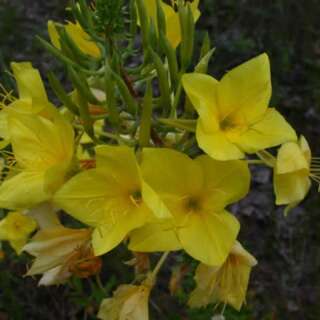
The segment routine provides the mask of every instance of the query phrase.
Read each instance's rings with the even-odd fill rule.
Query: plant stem
[[[256,159],[250,159],[245,161],[249,164],[264,164],[266,163],[262,160]]]
[[[151,276],[152,278],[156,278],[162,266],[170,253],[170,251],[167,251],[166,253],[165,251],[159,260],[157,264],[153,270]]]

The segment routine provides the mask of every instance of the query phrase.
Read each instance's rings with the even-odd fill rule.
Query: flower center
[[[243,116],[239,113],[232,113],[220,120],[220,130],[224,132],[231,141],[235,140],[238,137],[247,130],[247,125],[245,120]]]
[[[192,197],[190,198],[188,198],[186,202],[186,208],[188,211],[197,212],[201,210],[201,206],[200,201],[198,198]]]
[[[133,192],[130,195],[130,199],[133,204],[138,207],[140,204],[141,206],[142,200],[142,195],[141,190],[137,190]]]
[[[310,167],[310,171],[309,175],[312,180],[316,182],[319,186],[319,193],[320,191],[320,158],[312,158]]]

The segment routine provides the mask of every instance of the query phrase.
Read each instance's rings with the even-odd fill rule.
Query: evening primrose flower
[[[50,285],[63,283],[74,274],[78,276],[79,270],[81,275],[89,276],[99,271],[101,266],[100,258],[94,257],[90,244],[91,229],[74,229],[66,228],[61,225],[53,228],[48,228],[38,231],[28,244],[24,246],[23,250],[36,257],[36,258],[26,275],[30,276],[44,274],[40,280],[39,285]],[[81,267],[85,266],[85,270]]]
[[[192,307],[204,307],[211,303],[222,302],[230,305],[239,311],[245,301],[251,269],[257,264],[256,260],[250,253],[245,250],[239,242],[236,242],[232,249],[230,254],[222,266],[218,267],[214,267],[201,264],[197,267],[195,278],[197,286],[191,294],[188,304]]]
[[[96,168],[88,170],[76,175],[65,184],[55,195],[54,200],[55,204],[80,221],[95,228],[93,233],[92,240],[94,251],[96,255],[101,255],[111,250],[123,241],[130,231],[145,224],[150,216],[150,211],[144,203],[144,197],[143,184],[135,155],[133,149],[123,146],[101,146],[96,149]]]
[[[101,53],[99,48],[86,32],[82,28],[78,22],[74,23],[68,21],[64,26],[65,30],[69,36],[79,48],[82,52],[86,54],[95,58],[101,58]],[[60,38],[56,28],[61,25],[52,21],[48,21],[48,32],[52,43],[56,48],[61,49]]]
[[[161,6],[165,16],[166,24],[166,35],[169,41],[173,48],[176,48],[180,44],[181,40],[181,29],[179,17],[179,13],[175,9],[176,4],[177,6],[177,1],[171,1],[170,5],[161,0]],[[157,0],[144,0],[148,15],[152,18],[157,27]],[[194,21],[198,20],[200,16],[200,12],[198,8],[199,4],[199,0],[195,0],[190,3],[192,12],[194,17]],[[185,5],[188,1],[184,1]]]
[[[0,187],[0,207],[10,209],[29,209],[43,202],[48,201],[56,190],[63,183],[72,164],[74,144],[74,134],[72,126],[58,113],[50,120],[39,115],[25,114],[11,110],[8,113],[8,127],[14,156],[16,163],[9,174]]]
[[[281,115],[274,108],[268,108],[271,95],[271,84],[269,58],[265,53],[231,70],[219,82],[208,75],[195,73],[184,75],[182,80],[184,88],[189,98],[199,115],[196,132],[196,137],[200,148],[213,158],[219,160],[230,160],[243,158],[245,153],[251,154],[263,149],[276,146],[283,143],[296,140],[296,133]]]
[[[274,168],[274,189],[276,197],[276,205],[288,205],[292,207],[296,205],[305,198],[310,189],[312,179],[320,185],[320,162],[317,158],[312,159],[311,151],[307,141],[302,135],[297,142],[289,142],[282,145],[279,149]]]
[[[0,240],[10,241],[9,242],[12,248],[19,254],[27,241],[30,235],[37,227],[36,221],[32,218],[19,212],[9,212],[7,216],[0,221]]]
[[[4,141],[2,142],[3,148],[10,143],[10,138],[7,120],[8,116],[8,110],[13,110],[25,113],[34,114],[39,114],[45,117],[50,118],[57,112],[54,107],[49,101],[39,72],[37,69],[33,68],[31,62],[23,62],[19,63],[13,62],[11,66],[16,83],[19,96],[17,99],[11,96],[9,105],[2,105],[0,112],[0,136]]]
[[[170,149],[161,149],[147,148],[143,150],[141,168],[143,177],[146,182],[159,196],[165,207],[170,213],[172,218],[164,218],[159,221],[155,221],[139,229],[132,232],[129,246],[130,250],[139,252],[177,250],[182,248],[193,257],[209,265],[219,265],[223,263],[230,251],[236,239],[239,229],[239,224],[236,218],[225,210],[226,206],[242,198],[248,193],[250,176],[247,164],[241,160],[222,162],[216,161],[204,155],[193,160],[184,154]],[[156,212],[160,206],[154,206],[147,201],[147,204]]]
[[[133,285],[120,285],[113,294],[113,298],[103,299],[98,315],[98,319],[105,320],[149,320],[149,315],[148,304],[150,293],[152,286],[146,281],[139,286]]]

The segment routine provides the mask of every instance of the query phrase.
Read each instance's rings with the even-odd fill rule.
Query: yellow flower
[[[79,23],[66,22],[68,23],[64,27],[68,35],[74,42],[79,48],[82,52],[86,54],[95,58],[101,58],[101,53],[99,48],[86,32],[82,28]],[[61,25],[52,21],[48,21],[48,30],[51,42],[56,48],[61,49],[60,39],[56,27]]]
[[[9,241],[10,244],[18,254],[22,251],[21,250],[27,241],[30,234],[36,229],[37,225],[34,219],[30,217],[19,212],[10,212],[5,218],[0,221],[0,240],[4,240]]]
[[[144,180],[159,196],[163,203],[163,207],[148,202],[153,198],[146,199],[148,205],[154,212],[159,217],[158,209],[170,211],[167,217],[132,232],[129,248],[134,251],[162,251],[184,249],[193,257],[209,265],[220,265],[226,258],[236,239],[239,229],[239,224],[236,218],[225,210],[226,206],[244,197],[248,193],[250,177],[247,164],[240,160],[225,162],[216,161],[207,156],[201,156],[193,160],[179,152],[165,148],[159,149],[148,148],[143,150],[141,167]]]
[[[101,266],[100,260],[93,256],[90,245],[91,229],[74,229],[66,228],[62,226],[52,228],[49,228],[38,231],[28,244],[24,246],[23,250],[36,257],[36,259],[27,273],[28,276],[43,274],[43,275],[38,285],[50,285],[64,283],[75,271],[74,267],[79,263],[86,261],[90,261]]]
[[[74,137],[73,129],[69,123],[58,113],[50,120],[39,115],[24,114],[13,110],[8,110],[8,127],[14,155],[17,165],[12,168],[14,174],[9,175],[5,181],[0,185],[0,207],[11,209],[22,209],[31,208],[51,198],[52,194],[64,182],[66,174],[70,168],[73,159]]]
[[[202,264],[199,265],[196,271],[195,279],[197,284],[196,288],[191,294],[189,301],[189,305],[196,308],[206,306],[211,303],[215,303],[219,301],[224,303],[229,304],[239,311],[245,301],[251,269],[257,264],[256,259],[248,252],[243,248],[239,242],[236,242],[227,259],[221,267],[213,267]]]
[[[276,197],[276,205],[288,205],[292,207],[296,205],[305,198],[311,187],[311,182],[310,178],[317,182],[319,185],[320,181],[320,174],[319,176],[320,162],[318,159],[312,159],[311,151],[307,141],[302,135],[297,142],[289,142],[282,145],[279,150],[278,153],[274,168],[274,189]]]
[[[98,319],[105,320],[149,320],[148,302],[152,286],[146,282],[139,286],[131,285],[120,285],[114,293],[112,298],[109,298],[102,301],[98,315]]]
[[[4,148],[10,142],[10,138],[7,120],[8,116],[8,110],[13,110],[25,113],[38,114],[50,118],[57,112],[52,104],[48,100],[46,92],[39,71],[33,68],[30,62],[25,62],[17,63],[13,62],[11,65],[19,94],[19,98],[11,98],[11,103],[8,105],[3,105],[0,114],[0,136],[6,143],[2,142]]]
[[[171,45],[175,48],[180,44],[181,40],[181,30],[179,16],[178,12],[175,11],[174,6],[176,5],[176,1],[172,1],[171,5],[166,4],[165,2],[161,1],[161,5],[165,16],[166,22],[166,35]],[[157,27],[157,9],[156,0],[145,0],[145,4],[147,11],[148,15],[152,18]],[[194,17],[194,21],[198,20],[200,16],[200,11],[198,10],[199,0],[194,0],[191,4],[191,9]]]
[[[96,149],[96,168],[85,171],[77,175],[68,181],[57,193],[54,198],[55,204],[80,221],[95,228],[93,235],[93,247],[96,255],[101,255],[111,250],[119,244],[128,234],[132,230],[145,224],[150,215],[150,210],[145,206],[142,186],[142,182],[136,158],[133,149],[123,146],[101,146]]]
[[[231,70],[219,82],[208,75],[195,73],[183,75],[183,86],[188,96],[199,115],[197,124],[196,137],[200,148],[213,158],[219,160],[229,160],[243,158],[245,153],[251,154],[263,149],[276,146],[285,142],[297,140],[295,132],[280,114],[274,108],[268,108],[269,101],[271,96],[271,85],[269,59],[265,53]]]

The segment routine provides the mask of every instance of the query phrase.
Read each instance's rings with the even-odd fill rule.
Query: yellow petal
[[[263,149],[274,147],[283,143],[290,141],[296,141],[297,137],[294,130],[283,117],[281,114],[274,109],[269,108],[262,119],[254,124],[243,134],[235,141],[236,145],[243,150],[248,153],[254,153]]]
[[[156,217],[160,219],[167,219],[172,217],[170,211],[163,201],[161,199],[158,193],[155,192],[147,183],[143,181],[142,184],[142,196],[144,201]]]
[[[51,42],[57,49],[61,49],[60,38],[58,33],[56,29],[55,23],[53,21],[49,20],[47,25],[48,27],[48,31]]]
[[[69,164],[71,162],[73,155],[73,130],[70,124],[65,121],[61,116],[57,116],[51,121],[43,117],[11,111],[8,114],[8,124],[10,136],[16,160],[21,167],[30,169],[43,170],[59,163]]]
[[[142,285],[138,286],[130,285],[120,285],[114,292],[112,298],[105,299],[103,300],[98,314],[98,318],[102,320],[149,320],[148,302],[151,289],[149,286]]]
[[[22,238],[27,238],[27,236],[35,230],[37,226],[36,221],[32,218],[20,212],[9,212],[5,218],[0,221],[0,239],[5,240],[16,240]]]
[[[307,175],[309,170],[309,164],[304,154],[299,145],[295,142],[289,142],[282,145],[279,150],[277,157],[275,171],[276,169],[276,174],[280,174],[291,173],[301,170],[305,170]]]
[[[78,174],[69,180],[55,195],[53,200],[55,205],[63,209],[75,218],[88,225],[94,226],[98,226],[105,223],[106,218],[108,222],[114,218],[116,218],[118,214],[122,214],[124,210],[127,210],[129,205],[125,201],[124,193],[123,189],[112,176],[101,169],[92,169]]]
[[[174,10],[172,7],[164,3],[162,3],[162,8],[164,12],[166,20],[166,36],[173,48],[175,48],[180,44],[182,35],[181,34],[181,29],[179,16]]]
[[[125,187],[131,189],[141,189],[141,179],[139,169],[134,151],[134,149],[126,146],[118,146],[104,145],[96,147],[96,164],[97,168],[107,168],[107,169],[117,181]]]
[[[225,134],[221,131],[217,131],[213,133],[211,133],[205,130],[205,126],[202,124],[202,120],[199,119],[197,127],[196,136],[199,147],[204,151],[211,157],[214,159],[222,161],[240,159],[244,157],[243,151],[236,145],[229,141]]]
[[[307,141],[304,136],[300,136],[300,138],[298,142],[301,150],[302,150],[303,153],[305,158],[309,164],[310,164],[312,156],[311,150],[309,145]]]
[[[131,232],[130,237],[129,249],[133,251],[142,252],[169,251],[174,251],[182,249],[181,243],[179,241],[176,234],[172,221],[168,220],[160,220],[160,221],[148,224],[142,227]]]
[[[150,214],[149,209],[144,206],[140,206],[133,209],[127,214],[123,214],[115,218],[115,222],[110,221],[109,224],[103,224],[95,229],[93,233],[92,242],[93,249],[96,256],[102,255],[110,251],[122,242],[129,232],[144,225],[148,219]]]
[[[241,113],[248,123],[253,123],[263,116],[268,106],[271,95],[271,80],[269,59],[266,53],[264,53],[244,63],[228,72],[221,80],[218,86],[218,97],[220,117],[223,119],[236,112],[241,112]]]
[[[23,247],[27,241],[30,234],[36,229],[37,225],[34,219],[30,217],[19,212],[10,212],[5,218],[0,221],[0,240],[6,240],[10,242],[11,247],[15,250],[17,254],[20,254]]]
[[[182,77],[182,81],[184,89],[186,93],[192,104],[198,113],[200,117],[201,122],[201,126],[205,132],[210,133],[216,132],[219,128],[219,113],[217,95],[218,81],[212,77],[208,75],[196,73],[192,73],[190,74],[186,74]]]
[[[235,255],[242,260],[241,261],[241,262],[251,267],[256,266],[258,262],[257,262],[256,258],[252,255],[243,247],[239,241],[236,241],[231,251],[231,254]]]
[[[311,186],[311,182],[308,176],[304,170],[300,170],[300,171],[283,174],[274,174],[274,190],[276,197],[276,205],[283,205],[290,204],[302,201],[305,197],[309,191]]]
[[[96,58],[100,58],[101,57],[101,53],[99,48],[86,32],[84,31],[80,25],[80,24],[76,23],[68,22],[66,26],[65,27],[66,31],[68,34],[80,49],[85,53],[91,56]]]
[[[44,174],[40,172],[24,171],[6,180],[1,184],[0,189],[0,207],[10,209],[22,209],[31,208],[40,203],[48,200],[52,196],[44,191]]]
[[[167,4],[163,1],[160,1],[161,6],[164,13],[165,18],[166,22],[166,36],[173,48],[176,48],[180,44],[181,40],[181,28],[180,24],[179,15],[172,7],[171,5]],[[155,0],[146,0],[144,1],[148,16],[153,19],[153,21],[157,29],[157,6]],[[199,0],[193,1],[191,5],[191,9],[195,23],[199,19],[200,15],[200,11],[198,10]]]
[[[13,62],[11,65],[17,84],[18,88],[19,96],[22,99],[31,99],[35,103],[39,104],[48,103],[48,99],[46,93],[39,71],[32,67],[31,63],[27,62],[17,63]]]
[[[52,228],[53,227],[61,226],[61,223],[58,217],[56,207],[55,209],[51,203],[52,202],[45,202],[27,211],[27,215],[32,218],[36,221],[40,229]]]
[[[239,223],[236,218],[227,212],[220,212],[222,213],[210,214],[189,214],[188,218],[183,226],[178,229],[178,237],[187,253],[196,259],[208,265],[217,266],[221,265],[226,259],[237,237],[240,228]]]
[[[201,167],[203,171],[204,182],[203,199],[203,206],[208,210],[215,212],[224,209],[227,205],[235,202],[247,195],[250,185],[250,172],[247,163],[244,161],[239,160],[229,161],[217,161],[212,159],[208,156],[202,155],[195,160]]]
[[[191,292],[188,304],[191,308],[198,308],[205,307],[211,303],[215,302],[215,291],[218,287],[217,279],[218,279],[217,271],[219,270],[219,267],[214,267],[210,266],[200,263],[197,268],[195,274],[196,288]]]
[[[201,170],[198,165],[193,162],[188,156],[175,150],[163,148],[143,148],[141,168],[144,180],[159,194],[172,194],[179,196],[191,193],[197,193],[202,186],[203,179]]]

